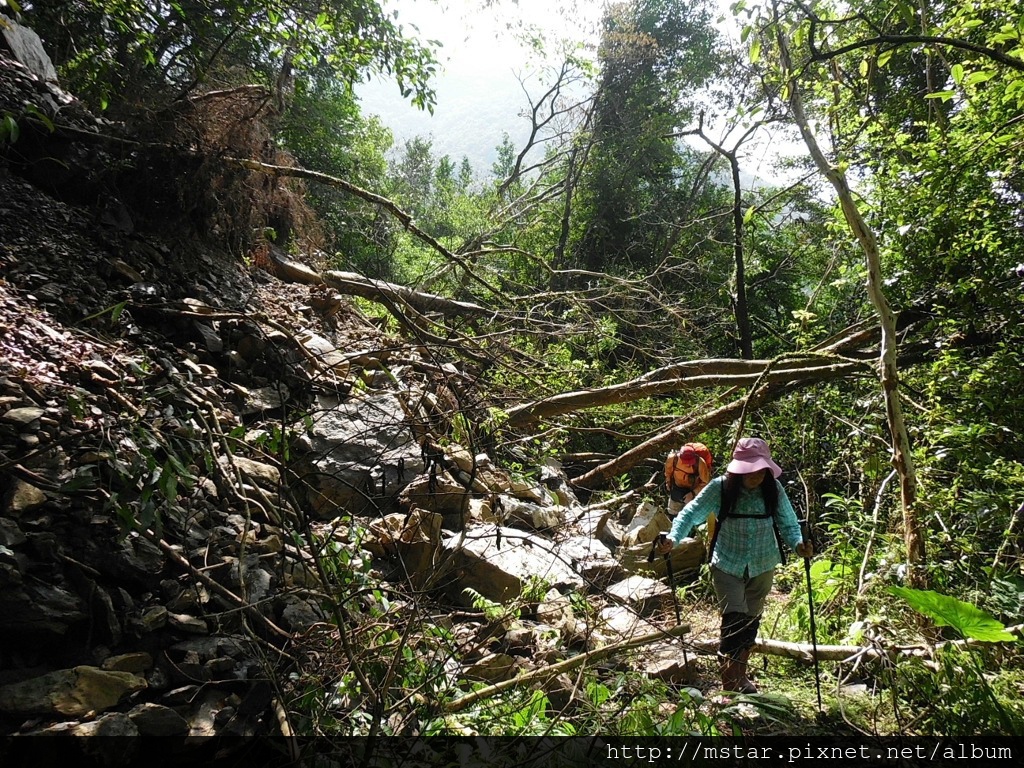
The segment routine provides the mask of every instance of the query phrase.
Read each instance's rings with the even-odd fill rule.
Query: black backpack
[[[782,564],[786,565],[786,556],[780,531],[778,525],[776,516],[778,509],[778,499],[774,499],[774,504],[770,503],[768,498],[764,498],[766,512],[759,514],[738,514],[734,510],[736,500],[734,499],[730,509],[725,508],[725,483],[728,482],[728,477],[723,483],[722,493],[723,497],[707,552],[707,559],[710,564],[722,523],[729,518],[746,519],[772,519],[773,532],[778,546]],[[762,495],[764,491],[762,486]],[[736,482],[740,482],[737,478]]]

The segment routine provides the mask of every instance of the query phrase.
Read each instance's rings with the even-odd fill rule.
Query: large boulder
[[[635,514],[627,528],[622,541],[623,545],[629,547],[639,544],[650,543],[660,534],[668,531],[671,525],[671,521],[662,509],[650,502],[644,501],[637,509]]]
[[[104,670],[90,666],[81,666],[70,669],[60,670],[21,682],[0,687],[0,712],[19,715],[38,714],[83,717],[92,712],[101,712],[114,707],[124,698],[147,687],[146,680],[131,673]]]
[[[599,612],[594,629],[587,639],[588,650],[623,641],[632,639],[657,632],[659,628],[641,616],[634,609],[621,605],[612,605],[604,608]]]
[[[558,543],[558,552],[583,578],[592,588],[601,589],[624,577],[625,573],[621,565],[614,557],[609,547],[599,540],[584,535],[570,537]]]
[[[336,517],[339,509],[357,513],[388,511],[396,505],[396,496],[414,477],[424,471],[421,450],[405,420],[405,413],[397,397],[391,394],[377,394],[343,401],[329,396],[320,396],[307,435],[299,442],[298,449],[305,452],[305,482],[311,487],[310,500],[316,513],[326,519]]]
[[[699,573],[699,569],[707,556],[703,539],[685,538],[674,547],[668,558],[671,562],[674,578],[677,584],[686,584],[692,582]],[[644,543],[629,547],[623,545],[616,553],[617,560],[627,573],[651,575],[664,579],[668,573],[668,564],[665,557],[656,555],[651,558],[652,544]]]
[[[443,528],[450,531],[462,530],[469,514],[470,496],[466,488],[458,483],[445,471],[439,471],[432,477],[428,474],[419,475],[403,489],[399,497],[399,504],[405,510],[417,508],[437,513],[442,522]]]
[[[557,553],[553,543],[536,535],[513,529],[486,525],[474,528],[462,535],[453,535],[444,541],[443,559],[448,563],[448,569],[444,575],[446,589],[453,598],[464,604],[470,602],[462,591],[468,587],[489,599],[506,605],[518,598],[531,579],[541,579],[551,587],[561,589],[577,589],[583,586],[583,579]]]
[[[564,508],[555,506],[543,506],[511,496],[501,495],[497,497],[500,502],[500,510],[493,510],[496,514],[503,515],[503,519],[510,525],[517,527],[524,527],[529,530],[549,530],[563,526],[566,518]]]
[[[621,604],[628,606],[641,615],[648,615],[667,606],[671,605],[672,597],[670,588],[659,581],[639,575],[634,575],[609,587],[606,593]]]
[[[415,588],[420,588],[429,582],[434,573],[434,567],[440,550],[442,527],[442,515],[428,510],[413,508],[408,514],[394,513],[370,524],[368,537],[364,542],[364,547],[377,557],[396,556],[399,562],[399,576],[407,576]]]
[[[5,47],[11,52],[13,58],[25,66],[27,70],[40,79],[48,82],[56,83],[58,78],[56,70],[37,33],[30,29],[19,24],[8,16],[1,16],[0,24],[0,51]]]

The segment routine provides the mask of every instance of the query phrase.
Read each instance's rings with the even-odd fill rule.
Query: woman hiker
[[[791,503],[778,479],[782,469],[772,460],[768,444],[760,438],[742,438],[736,445],[725,475],[713,479],[676,517],[669,533],[660,540],[657,551],[664,556],[697,525],[707,520],[710,514],[717,515],[717,525],[711,539],[711,574],[721,613],[720,657],[723,690],[752,694],[758,690],[747,676],[747,662],[756,638],[764,603],[772,585],[775,568],[783,562],[782,539],[801,557],[812,557],[812,546],[803,541],[800,526]]]

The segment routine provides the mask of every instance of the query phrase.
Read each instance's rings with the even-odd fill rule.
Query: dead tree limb
[[[946,648],[968,648],[982,645],[989,646],[993,643],[971,640],[951,640],[933,645],[904,645],[888,647],[882,645],[862,646],[817,645],[817,657],[819,661],[850,662],[857,660],[865,661],[892,660],[899,658],[933,658],[936,652]],[[755,651],[766,655],[779,656],[798,660],[813,661],[814,649],[811,644],[794,643],[762,638],[758,638],[754,646]],[[708,638],[691,640],[690,644],[695,650],[709,653],[717,653],[719,643],[718,639]],[[1007,632],[1019,638],[1024,632],[1024,625],[1015,625],[1005,628]]]
[[[614,655],[629,650],[688,633],[690,629],[690,625],[681,625],[665,630],[645,635],[605,646],[507,680],[483,688],[453,700],[444,705],[446,712],[458,712],[475,703],[492,697],[510,689],[530,684],[536,681],[550,678],[562,673]]]
[[[483,688],[455,699],[444,705],[445,711],[451,713],[461,711],[472,705],[510,690],[537,682],[625,651],[689,633],[690,626],[686,624],[615,643]],[[819,661],[841,662],[891,660],[898,658],[932,658],[936,651],[945,647],[978,646],[978,641],[951,641],[933,646],[859,646],[817,645],[817,657]],[[764,654],[810,661],[814,659],[814,650],[811,645],[778,641],[761,638],[755,642],[754,650]],[[700,639],[686,642],[689,647],[708,653],[717,653],[719,641],[715,639]],[[1021,636],[1024,625],[1016,625],[1007,629],[1012,635]]]
[[[471,279],[478,283],[494,296],[504,296],[499,289],[480,278],[470,266],[458,255],[446,248],[433,237],[419,228],[414,222],[412,216],[401,208],[390,199],[362,188],[345,180],[331,175],[302,168],[269,164],[246,158],[225,158],[227,162],[255,171],[273,176],[281,176],[305,179],[337,188],[387,211],[399,221],[406,230],[440,254],[447,260],[456,263],[464,269]]]
[[[336,271],[323,272],[324,283],[344,293],[374,300],[383,295],[391,300],[407,304],[422,313],[436,312],[454,316],[493,316],[494,311],[472,303],[449,299],[435,294],[417,291],[397,284],[365,277],[356,273]]]
[[[307,266],[289,259],[277,248],[271,247],[269,254],[270,262],[268,270],[281,280],[298,283],[316,285],[325,284],[347,295],[352,295],[385,304],[391,303],[406,304],[421,313],[433,312],[453,316],[487,317],[495,315],[494,311],[477,304],[449,299],[435,294],[423,292],[390,282],[373,279],[352,272],[332,271],[318,273]]]
[[[695,388],[747,386],[756,383],[763,373],[769,361],[756,361],[759,365],[755,366],[739,360],[710,360],[672,366],[676,377],[645,382],[645,377],[610,386],[561,394],[515,407],[509,410],[509,422],[514,425],[541,418],[597,407],[636,401],[658,395],[679,392]],[[860,372],[869,372],[870,368],[865,363],[838,359],[828,363],[819,358],[815,361],[805,361],[798,365],[781,365],[763,378],[767,384],[807,383],[845,377]]]
[[[630,469],[646,459],[663,453],[687,436],[700,433],[729,422],[738,417],[745,407],[755,407],[801,386],[811,385],[811,380],[767,387],[750,395],[745,395],[718,408],[683,420],[613,459],[572,480],[573,486],[594,490],[603,487],[612,478]]]

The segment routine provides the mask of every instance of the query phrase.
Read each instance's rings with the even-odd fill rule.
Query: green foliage
[[[910,732],[905,725],[900,731],[926,735],[961,737],[985,733],[1016,734],[1024,725],[1024,711],[1019,694],[1020,674],[990,680],[982,656],[976,651],[948,647],[939,651],[936,658],[938,665],[935,670],[927,669],[918,661],[905,662],[897,668],[894,682],[898,691],[905,696],[905,703],[919,713]]]
[[[981,590],[975,594],[979,604],[994,612],[999,616],[1007,617],[1010,621],[1017,621],[1024,617],[1024,577],[1017,573],[991,569],[987,569],[988,579],[987,589]]]
[[[730,195],[710,179],[708,158],[680,143],[679,133],[695,124],[699,97],[723,69],[705,3],[640,0],[609,6],[603,20],[597,91],[565,144],[551,151],[536,187],[524,176],[505,188],[475,179],[468,160],[435,155],[432,139],[414,138],[387,157],[393,137],[376,121],[362,116],[351,85],[374,71],[391,72],[412,102],[430,108],[433,56],[374,1],[295,3],[243,0],[227,4],[78,0],[63,4],[25,3],[28,20],[50,42],[68,87],[121,115],[134,107],[189,103],[184,94],[256,83],[280,99],[266,146],[286,150],[300,163],[388,196],[463,263],[451,264],[379,208],[319,185],[308,191],[341,267],[494,306],[521,326],[483,320],[471,328],[493,364],[479,367],[479,382],[491,396],[489,424],[466,410],[452,416],[449,437],[459,443],[507,432],[513,469],[524,472],[552,453],[617,455],[686,416],[702,416],[717,407],[719,390],[663,396],[639,409],[632,402],[568,416],[533,436],[514,432],[499,404],[611,384],[681,358],[729,355],[734,349]],[[809,107],[836,166],[847,170],[883,251],[886,288],[907,326],[900,391],[914,407],[910,422],[920,476],[918,507],[929,524],[930,573],[944,593],[884,588],[900,562],[898,483],[883,486],[891,468],[883,409],[874,379],[824,385],[748,414],[783,452],[786,472],[800,471],[810,503],[825,501],[809,597],[800,561],[779,573],[778,585],[790,593],[773,628],[806,642],[811,596],[822,643],[848,634],[911,631],[892,595],[964,637],[990,642],[1010,639],[1002,623],[957,595],[1009,620],[1022,616],[1024,587],[1011,558],[992,568],[1024,489],[1024,341],[1019,263],[1024,246],[1021,215],[1024,76],[979,48],[1021,57],[1019,8],[1005,0],[943,5],[867,2],[850,15],[840,4],[816,3],[813,29],[799,4],[781,9]],[[455,716],[437,716],[451,694],[450,660],[459,653],[450,631],[416,614],[422,595],[394,595],[359,551],[360,529],[339,534],[298,530],[292,544],[311,553],[323,606],[348,635],[315,637],[310,669],[297,668],[289,689],[302,732],[348,735],[393,728],[392,711],[426,733],[717,735],[741,733],[748,704],[769,723],[792,723],[793,710],[771,697],[738,697],[721,702],[633,675],[592,669],[583,674],[581,715],[568,718],[540,691],[513,691]],[[863,260],[839,212],[811,183],[795,193],[766,189],[743,193],[748,302],[758,356],[811,348],[868,316]],[[101,488],[125,530],[158,527],[214,459],[195,429],[170,431],[139,421],[67,487]],[[992,658],[948,648],[934,670],[910,661],[885,680],[896,701],[917,709],[916,730],[940,733],[1021,732],[1013,671],[992,680]],[[768,24],[751,9],[743,35],[753,74],[717,82],[736,121],[775,117],[783,81]],[[512,621],[548,590],[535,579],[509,607],[468,589],[463,592],[488,621]],[[852,47],[823,64],[807,56],[873,37],[912,34],[960,38],[972,48],[915,43]],[[27,119],[54,128],[32,109],[0,118],[0,144],[24,140]],[[491,172],[499,183],[514,171],[519,150],[505,134]],[[289,460],[289,430],[273,425],[255,446]],[[651,467],[614,478],[624,490],[647,480]],[[595,608],[581,595],[569,596],[575,614],[591,618]],[[118,304],[88,318],[117,320],[125,305]],[[400,330],[378,305],[355,303]]]
[[[498,602],[492,600],[486,597],[473,588],[467,587],[463,589],[463,594],[470,599],[471,604],[475,609],[484,613],[484,617],[489,621],[501,621],[508,618],[512,615],[509,608]]]
[[[933,619],[938,626],[949,626],[964,638],[987,642],[1013,641],[1015,637],[1005,629],[1004,625],[977,607],[952,597],[940,594],[930,590],[919,590],[895,586],[888,588],[891,593],[904,599],[916,610]]]
[[[381,189],[386,185],[387,169],[385,153],[393,141],[390,132],[376,119],[362,117],[352,89],[324,73],[306,82],[297,83],[290,108],[281,121],[280,140],[302,167],[338,177],[365,189]],[[397,225],[384,216],[378,207],[365,202],[344,191],[325,185],[310,185],[307,198],[323,224],[331,249],[344,256],[343,268],[376,277],[391,278],[391,271],[387,263],[396,246]]]
[[[595,107],[593,134],[595,140],[578,194],[581,226],[575,247],[577,265],[593,272],[605,270],[622,274],[633,268],[647,269],[666,257],[680,212],[689,210],[690,186],[679,182],[687,157],[677,151],[672,134],[691,117],[696,95],[717,69],[715,33],[703,2],[677,3],[661,0],[637,0],[610,6],[603,17],[601,42],[598,53],[602,67]]]
[[[14,144],[18,139],[20,135],[20,129],[18,123],[12,115],[5,113],[0,123],[0,145],[7,143]]]
[[[520,736],[565,736],[576,735],[577,731],[571,722],[558,716],[551,706],[548,697],[541,691],[534,690],[513,693],[487,701],[485,705],[471,708],[458,714],[432,720],[425,725],[424,734],[429,736],[478,734],[485,735]]]
[[[395,78],[402,93],[420,108],[432,108],[434,95],[428,83],[436,64],[431,48],[406,37],[397,21],[374,0],[301,0],[283,5],[273,0],[238,0],[221,4],[183,3],[164,0],[143,3],[132,0],[78,0],[64,4],[24,3],[25,20],[48,41],[57,65],[70,87],[96,104],[109,102],[114,109],[136,99],[169,100],[206,82],[219,80],[219,87],[255,81],[270,85],[292,73],[302,80],[318,70],[349,86],[372,73],[387,73]]]
[[[86,464],[72,481],[72,486],[88,487],[94,483],[105,488],[104,510],[115,514],[123,534],[152,529],[159,534],[169,513],[184,514],[178,494],[187,494],[198,480],[190,466],[211,464],[209,455],[204,453],[197,435],[190,429],[181,434],[162,431],[141,420],[118,437],[116,447],[102,455],[102,464],[94,468]]]
[[[758,694],[707,698],[696,688],[670,688],[661,683],[629,675],[620,674],[608,679],[592,679],[585,687],[589,712],[587,719],[591,721],[587,731],[623,737],[636,736],[729,736],[743,734],[744,722],[755,716],[766,722],[785,725],[792,722],[795,714],[790,703],[781,698]],[[665,717],[666,703],[674,703],[675,709]]]
[[[820,643],[842,642],[852,619],[851,610],[853,606],[851,597],[855,589],[851,572],[841,564],[833,562],[826,555],[813,558],[811,565],[811,593],[814,603],[817,637]],[[810,609],[803,560],[789,564],[778,576],[778,585],[789,591],[785,601],[778,609],[772,608],[770,617],[765,620],[766,626],[772,626],[775,633],[796,642],[806,642],[811,634]]]

